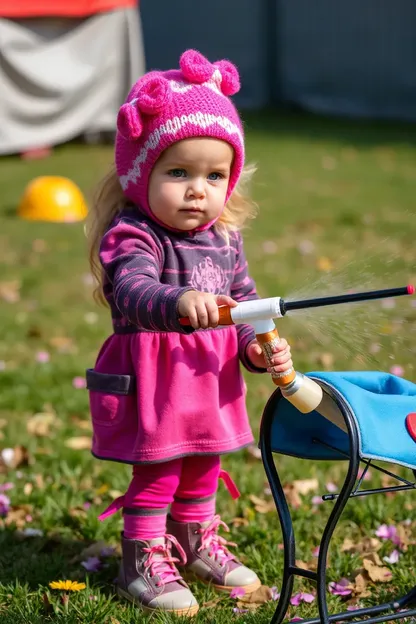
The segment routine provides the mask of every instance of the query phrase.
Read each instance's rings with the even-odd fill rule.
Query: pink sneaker
[[[184,551],[173,536],[167,535],[147,541],[132,540],[122,537],[122,545],[123,557],[118,578],[117,591],[119,595],[133,602],[146,612],[162,611],[174,613],[179,616],[194,616],[198,611],[199,607],[195,598],[176,567],[175,563],[179,562],[186,563],[186,557]],[[172,557],[171,547],[174,546],[179,555],[179,559]]]
[[[227,545],[236,546],[217,534],[221,525],[228,531],[227,525],[221,521],[220,516],[216,515],[211,521],[200,523],[196,522],[190,523],[178,523],[168,516],[167,529],[179,542],[186,554],[186,564],[182,564],[187,572],[191,573],[202,581],[212,583],[215,588],[221,591],[231,592],[236,587],[242,588],[248,594],[256,590],[262,584],[254,572],[245,566],[228,550]]]

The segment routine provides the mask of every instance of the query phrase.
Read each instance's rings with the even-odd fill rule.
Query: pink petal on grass
[[[243,596],[245,596],[245,590],[241,587],[236,587],[231,590],[230,595],[231,598],[237,598]]]
[[[101,566],[101,562],[99,558],[97,557],[90,557],[85,561],[81,562],[81,564],[87,571],[91,572],[95,572],[99,570]]]
[[[272,586],[274,587],[271,587],[271,597],[274,602],[280,598],[280,594],[278,591],[276,586]]]
[[[369,469],[368,469],[365,474],[363,480],[363,481],[367,481],[371,480],[372,476],[371,470]],[[358,475],[358,479],[361,479],[362,474],[363,475],[365,468],[360,468]]]
[[[361,606],[359,605],[350,605],[347,607],[347,611],[355,611],[361,609]]]
[[[351,594],[352,590],[348,588],[350,582],[347,578],[343,578],[337,582],[333,582],[329,583],[328,588],[330,593],[334,595],[343,596],[347,596]]]
[[[388,540],[392,540],[397,537],[397,529],[395,525],[391,525],[381,524],[375,532],[376,536],[382,539]]]
[[[86,379],[82,377],[78,376],[77,376],[72,380],[72,384],[75,389],[82,389],[86,388]]]
[[[312,497],[311,501],[313,505],[320,505],[325,501],[323,501],[321,496],[316,496]]]
[[[262,245],[262,248],[265,254],[275,254],[278,248],[277,244],[273,241],[268,240],[270,241],[264,241]]]
[[[316,597],[312,594],[306,593],[299,593],[291,597],[290,604],[294,606],[298,606],[303,602],[310,603],[314,601]]]
[[[395,365],[390,368],[390,373],[396,376],[402,377],[403,376],[405,372],[403,367],[399,365]]]
[[[0,492],[3,492],[8,491],[14,488],[14,483],[10,482],[7,482],[3,484],[0,484]]]
[[[333,493],[337,491],[338,489],[337,485],[331,482],[329,482],[326,484],[326,488],[328,492]]]
[[[320,546],[315,547],[312,551],[312,553],[313,557],[318,557],[319,555],[320,550]]]
[[[393,550],[389,556],[386,556],[382,558],[387,562],[391,564],[394,564],[398,562],[400,555],[399,551],[396,549],[394,550]]]
[[[46,351],[38,351],[36,354],[35,358],[38,363],[45,363],[49,362],[50,358],[50,356],[48,352]]]
[[[4,516],[8,513],[10,506],[10,500],[6,495],[2,494],[0,494],[0,516]]]
[[[247,609],[243,609],[236,607],[234,607],[233,610],[233,612],[239,615],[244,614],[249,612],[249,610]]]
[[[303,622],[303,619],[297,616],[293,618],[289,621],[292,622]]]

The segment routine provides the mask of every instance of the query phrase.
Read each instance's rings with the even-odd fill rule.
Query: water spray
[[[291,311],[349,303],[354,303],[414,294],[416,289],[412,284],[403,287],[355,293],[348,293],[340,295],[294,301],[286,301],[280,297],[267,298],[241,302],[235,307],[219,306],[219,325],[251,324],[254,328],[256,334],[256,338],[262,349],[267,366],[271,366],[271,360],[274,348],[279,341],[279,335],[273,319],[281,318]],[[308,413],[316,410],[340,428],[346,431],[344,420],[334,401],[328,396],[316,382],[291,368],[283,373],[271,373],[273,382],[280,387],[282,393],[301,413]],[[190,325],[189,318],[181,318],[179,322],[183,325]]]

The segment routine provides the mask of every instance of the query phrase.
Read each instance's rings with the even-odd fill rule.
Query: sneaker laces
[[[228,561],[235,560],[234,555],[228,551],[227,546],[237,547],[235,543],[229,542],[224,538],[218,534],[218,529],[222,526],[229,533],[229,528],[221,519],[219,515],[215,515],[213,519],[208,526],[199,529],[199,533],[201,533],[201,543],[198,549],[198,552],[207,549],[208,551],[208,556],[213,558],[223,567]]]
[[[156,584],[157,587],[175,581],[183,581],[182,577],[176,567],[176,563],[186,564],[186,554],[175,537],[171,535],[164,535],[165,543],[155,544],[147,548],[141,550],[149,555],[144,565],[146,568],[150,568],[150,577],[157,575],[160,579]],[[172,557],[171,550],[173,544],[181,558]]]

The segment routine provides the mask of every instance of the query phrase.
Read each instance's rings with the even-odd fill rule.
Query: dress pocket
[[[93,425],[110,426],[120,423],[124,420],[129,422],[137,411],[136,392],[136,379],[134,375],[126,375],[103,373],[98,372],[89,368],[86,372],[87,389],[89,390],[91,414]]]

